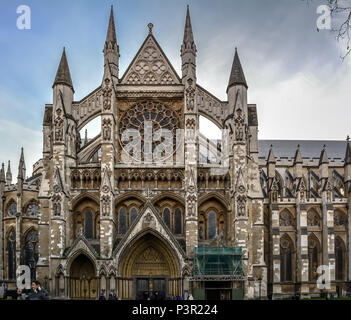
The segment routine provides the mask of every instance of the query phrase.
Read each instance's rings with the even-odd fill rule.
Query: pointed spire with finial
[[[196,53],[196,45],[195,45],[193,33],[192,28],[190,14],[189,5],[187,5],[187,9],[185,26],[184,33],[182,49],[182,54],[184,51],[185,50],[190,50]]]
[[[108,29],[106,37],[105,45],[109,43],[117,44],[117,40],[115,24],[114,19],[113,5],[111,5],[111,7],[109,21]]]
[[[238,52],[236,47],[235,49],[235,53],[232,67],[229,81],[227,89],[227,93],[229,89],[229,88],[234,85],[242,85],[246,87],[246,90],[248,87],[243,70],[239,57]]]
[[[9,185],[11,185],[12,181],[12,175],[11,168],[10,159],[8,162],[8,166],[6,174],[6,183]]]
[[[118,82],[119,64],[119,48],[116,33],[116,29],[115,25],[114,16],[113,6],[111,5],[109,21],[107,32],[106,39],[103,52],[104,54],[104,58],[105,76],[108,68],[110,71],[113,78],[115,83]]]
[[[319,163],[319,167],[322,164],[329,164],[329,161],[326,150],[326,145],[324,145],[322,150],[321,153]]]
[[[351,164],[351,153],[350,138],[351,137],[347,136],[347,143],[345,156],[344,163],[346,165]]]
[[[273,151],[273,145],[271,145],[270,148],[267,160],[267,163],[276,163],[275,157]]]
[[[56,75],[55,80],[53,85],[53,89],[56,85],[60,84],[65,85],[71,88],[74,93],[74,90],[72,81],[69,67],[66,54],[65,48],[64,46],[59,66]]]
[[[296,164],[302,164],[303,162],[300,150],[300,145],[298,145],[297,148],[294,159],[294,164],[293,162],[294,166]]]
[[[5,174],[5,170],[4,163],[2,163],[2,166],[0,172],[0,183],[6,183]]]
[[[187,9],[183,41],[181,48],[182,68],[182,77],[185,78],[186,76],[190,77],[189,72],[189,67],[193,68],[192,69],[191,74],[194,75],[196,74],[196,55],[197,51],[194,39],[191,22],[190,14],[189,5],[187,5]]]
[[[26,177],[26,170],[24,156],[24,151],[22,146],[21,150],[21,154],[19,162],[18,171],[18,178],[25,179]]]

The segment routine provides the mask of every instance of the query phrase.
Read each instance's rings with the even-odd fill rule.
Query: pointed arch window
[[[10,232],[7,239],[7,246],[8,264],[8,279],[15,279],[16,267],[16,234],[14,230]]]
[[[137,217],[138,216],[138,212],[136,208],[134,207],[133,207],[130,212],[130,225],[132,225],[134,221]]]
[[[38,216],[39,208],[37,204],[38,203],[33,202],[29,204],[26,211],[26,215],[35,217]]]
[[[312,210],[308,212],[307,217],[308,226],[321,226],[321,220],[318,213],[316,211]]]
[[[165,208],[163,212],[163,218],[165,223],[168,227],[169,229],[170,227],[170,210],[169,208]]]
[[[120,234],[124,234],[126,233],[127,225],[127,213],[125,208],[124,207],[120,209],[119,214],[119,232]]]
[[[178,234],[182,234],[182,217],[181,210],[178,208],[176,208],[175,211],[175,234],[180,235]]]
[[[342,212],[338,210],[334,212],[334,225],[337,226],[346,226],[347,222],[347,218],[345,214]]]
[[[281,241],[281,249],[280,260],[280,264],[281,282],[292,281],[292,244],[290,240],[284,237]]]
[[[309,269],[309,280],[312,281],[317,279],[318,277],[317,269],[319,264],[319,244],[318,240],[311,236],[310,235],[308,242],[308,249]]]
[[[26,235],[25,240],[25,249],[24,247],[25,263],[28,267],[29,266],[31,273],[31,280],[35,280],[36,278],[36,267],[38,260],[39,255],[38,250],[38,232],[34,230],[32,230]]]
[[[88,239],[93,239],[93,220],[92,213],[89,209],[85,214],[85,237]]]
[[[280,226],[285,226],[285,227],[289,226],[293,226],[294,224],[293,218],[289,211],[285,210],[280,214],[280,218],[279,222]]]
[[[11,216],[15,216],[17,212],[17,206],[15,202],[13,201],[12,201],[8,208],[8,215]]]
[[[211,210],[208,215],[208,239],[214,239],[216,235],[217,231],[216,218],[216,213],[212,210]]]
[[[342,240],[338,237],[337,237],[335,241],[335,256],[336,262],[335,260],[336,265],[335,272],[335,279],[338,280],[344,280],[345,262],[345,246]]]

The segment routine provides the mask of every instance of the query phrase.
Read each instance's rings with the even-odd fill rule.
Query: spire
[[[106,39],[103,52],[104,54],[104,68],[105,66],[104,79],[108,70],[111,74],[115,78],[114,81],[115,85],[118,81],[119,65],[119,47],[117,41],[116,30],[115,26],[114,17],[113,6],[111,5],[110,17],[107,32]]]
[[[5,177],[5,172],[4,163],[2,163],[2,167],[0,171],[0,183],[4,183],[6,182]]]
[[[69,86],[73,91],[74,93],[74,90],[67,59],[65,50],[64,46],[59,66],[56,75],[53,87],[56,85],[61,84]]]
[[[117,44],[116,30],[115,27],[114,16],[113,9],[113,5],[111,5],[111,8],[109,22],[105,45],[110,42]]]
[[[8,185],[11,185],[12,181],[12,175],[11,170],[10,159],[8,162],[8,166],[6,174],[6,181]]]
[[[276,163],[275,157],[273,151],[273,144],[272,146],[271,144],[270,149],[268,156],[267,162],[268,164],[271,163]]]
[[[228,85],[227,92],[230,87],[234,85],[243,85],[247,88],[248,88],[244,73],[242,68],[241,64],[237,50],[237,48],[235,48],[235,54],[233,62],[232,68]]]
[[[21,149],[21,154],[19,162],[18,173],[18,178],[24,179],[26,178],[25,174],[26,174],[25,162],[24,158],[24,154],[23,147]]]
[[[189,5],[187,5],[187,9],[185,25],[183,42],[181,47],[182,69],[182,77],[185,78],[186,76],[191,77],[196,74],[196,54],[197,50],[195,45],[190,16]],[[193,68],[190,75],[189,73],[189,67]]]
[[[194,40],[194,38],[192,28],[190,15],[189,6],[188,4],[187,7],[186,20],[185,24],[184,35],[182,49],[182,54],[185,50],[189,49],[195,52],[196,54],[196,46]]]
[[[319,167],[322,164],[329,164],[329,162],[326,150],[326,145],[324,145],[322,150],[321,153],[319,163]]]
[[[301,164],[303,163],[301,154],[300,149],[300,145],[298,145],[297,148],[294,159],[294,165],[297,164]]]
[[[347,141],[346,152],[344,162],[345,165],[351,164],[351,153],[350,138],[351,137],[347,136]]]

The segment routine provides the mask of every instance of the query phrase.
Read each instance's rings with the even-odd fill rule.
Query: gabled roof
[[[150,32],[143,43],[122,77],[120,82],[123,84],[130,84],[134,85],[141,84],[149,84],[164,85],[181,84],[181,80],[152,33]]]
[[[162,235],[163,232],[168,237],[170,242],[182,257],[184,259],[186,255],[183,249],[178,242],[171,231],[165,223],[156,209],[149,200],[148,200],[143,207],[140,212],[140,213],[135,220],[122,239],[117,245],[113,252],[114,258],[118,252],[123,251],[123,246],[125,245],[134,238],[133,234],[137,228],[141,230],[137,233],[143,232],[144,228],[143,224],[147,215],[151,215],[152,219],[155,219],[155,224],[147,229],[153,229]],[[161,230],[155,230],[159,228]],[[156,227],[159,226],[160,228]]]

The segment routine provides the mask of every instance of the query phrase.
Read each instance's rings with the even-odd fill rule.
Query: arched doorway
[[[178,260],[175,256],[171,248],[162,240],[150,232],[140,237],[124,250],[125,253],[122,255],[120,269],[122,278],[119,279],[119,296],[123,299],[134,299],[137,295],[139,299],[146,299],[157,292],[160,299],[164,299],[169,296],[176,296],[180,294],[182,289],[181,287],[182,281],[179,270]]]
[[[85,254],[81,254],[76,257],[72,263],[70,268],[69,289],[69,294],[70,298],[75,299],[96,299],[98,294],[97,285],[96,273],[95,268],[93,264],[89,258]]]

